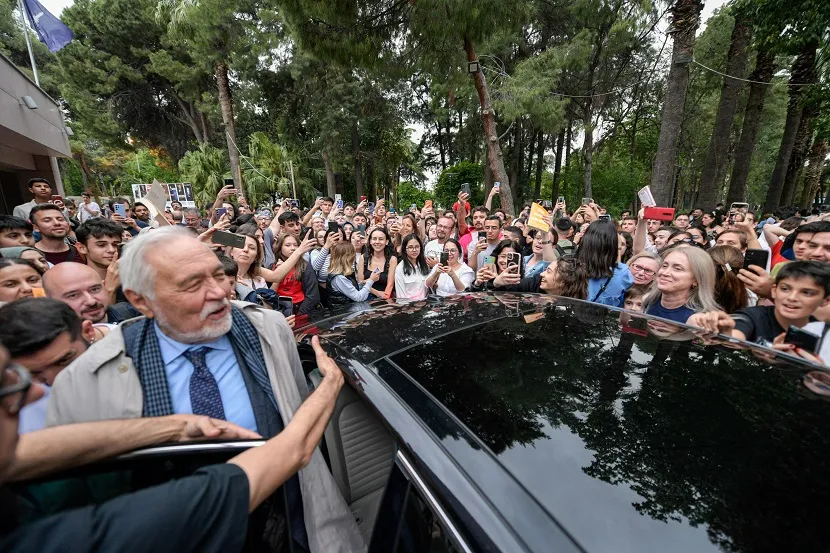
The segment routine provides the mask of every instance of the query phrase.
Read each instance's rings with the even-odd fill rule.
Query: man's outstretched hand
[[[178,420],[182,423],[182,429],[175,441],[186,442],[209,439],[263,439],[258,433],[248,430],[230,422],[205,416],[189,414],[177,414],[169,417]]]

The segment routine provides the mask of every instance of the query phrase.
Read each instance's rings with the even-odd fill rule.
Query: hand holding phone
[[[769,257],[769,253],[767,250],[759,249],[747,249],[744,258],[743,268],[747,269],[752,265],[760,267],[765,271],[767,270],[767,264]]]
[[[125,204],[117,203],[113,205],[113,212],[126,219],[127,216]]]
[[[224,231],[215,231],[211,237],[211,242],[224,246],[228,246],[240,249],[245,247],[246,240],[244,236]]]
[[[794,346],[810,353],[815,354],[819,344],[820,336],[817,335],[798,327],[791,325],[787,331],[784,340],[785,343],[794,345]]]

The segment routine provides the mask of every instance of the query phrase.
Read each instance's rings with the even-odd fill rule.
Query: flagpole
[[[33,71],[35,83],[40,86],[38,73],[36,65],[31,41],[28,30],[28,26],[26,22],[25,8],[22,0],[18,0],[18,7],[20,11],[22,27],[24,33],[32,69]]]
[[[39,76],[35,60],[32,44],[29,33],[29,29],[26,20],[26,14],[23,0],[18,0],[18,7],[20,11],[22,29],[24,33],[33,73],[35,84],[40,88]],[[50,165],[58,194],[64,197],[65,193],[59,167],[57,160],[54,156],[49,156]]]

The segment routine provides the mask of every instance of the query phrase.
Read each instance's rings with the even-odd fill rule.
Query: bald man
[[[43,284],[47,297],[53,298],[69,305],[81,319],[90,321],[94,324],[116,324],[122,321],[140,315],[128,304],[112,304],[109,296],[98,272],[89,266],[78,263],[62,263],[48,270],[43,277]]]

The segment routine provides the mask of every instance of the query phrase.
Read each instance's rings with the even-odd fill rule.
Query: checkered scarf
[[[174,414],[163,360],[157,337],[153,328],[154,320],[145,318],[127,326],[123,331],[127,355],[132,359],[138,373],[143,393],[143,417],[164,416]],[[242,357],[254,379],[264,391],[275,410],[279,411],[267,371],[258,332],[245,315],[237,307],[232,307],[232,325],[229,337],[235,349]]]

